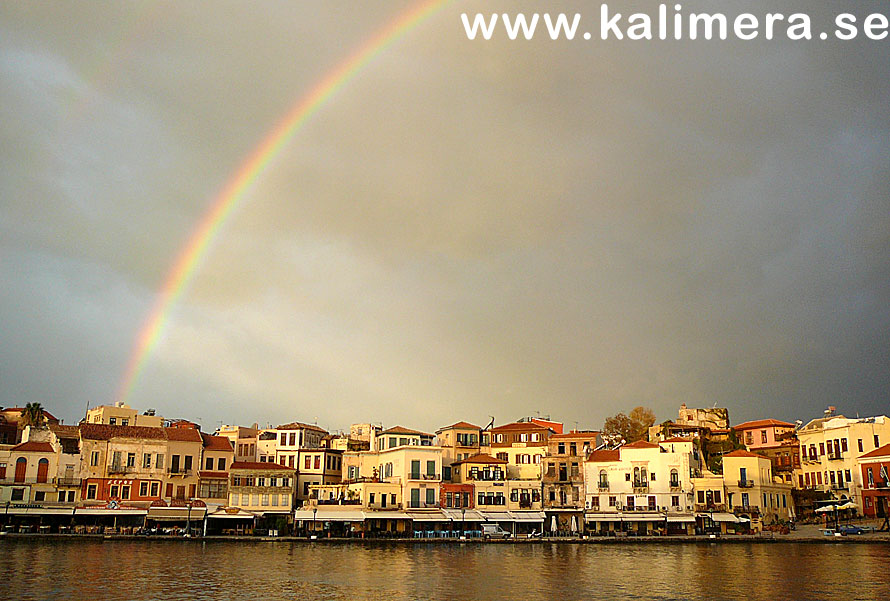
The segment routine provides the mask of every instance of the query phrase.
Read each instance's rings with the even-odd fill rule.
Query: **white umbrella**
[[[571,519],[571,529],[573,533],[578,531],[577,522],[577,517],[573,515]]]
[[[815,512],[819,513],[836,511],[835,510],[838,508],[834,505],[828,505],[815,509]]]
[[[837,507],[838,510],[853,509],[857,508],[857,505],[853,502],[849,501]]]
[[[551,532],[556,532],[557,528],[557,519],[555,515],[554,514],[551,518]]]

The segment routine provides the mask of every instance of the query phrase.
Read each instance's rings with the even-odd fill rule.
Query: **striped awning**
[[[485,521],[485,519],[478,511],[467,509],[468,510],[452,509],[443,509],[442,512],[446,518],[456,522],[464,521],[465,522],[478,522]]]
[[[537,511],[512,511],[511,513],[514,521],[519,522],[531,523],[535,522],[539,523],[544,521],[546,516],[543,512]]]
[[[202,520],[206,514],[206,507],[192,507],[191,511],[186,507],[150,507],[147,514],[147,519],[159,521],[184,521],[189,519],[194,520]]]

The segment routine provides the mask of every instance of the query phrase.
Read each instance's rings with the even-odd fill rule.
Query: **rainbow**
[[[202,217],[169,272],[147,318],[139,332],[115,399],[126,403],[152,351],[156,346],[169,319],[170,309],[182,294],[195,273],[202,258],[228,218],[253,184],[305,123],[333,96],[385,49],[445,6],[450,0],[425,0],[401,15],[381,30],[327,75],[299,100],[254,150],[229,179],[225,186]]]

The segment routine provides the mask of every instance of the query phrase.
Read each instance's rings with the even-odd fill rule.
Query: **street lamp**
[[[313,506],[313,518],[312,527],[313,535],[314,535],[316,528],[316,522],[317,506]]]

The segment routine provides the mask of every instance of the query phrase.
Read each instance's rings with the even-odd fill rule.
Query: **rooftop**
[[[789,423],[774,419],[762,419],[745,422],[732,427],[737,430],[743,430],[756,428],[773,427],[793,428],[796,425]]]

